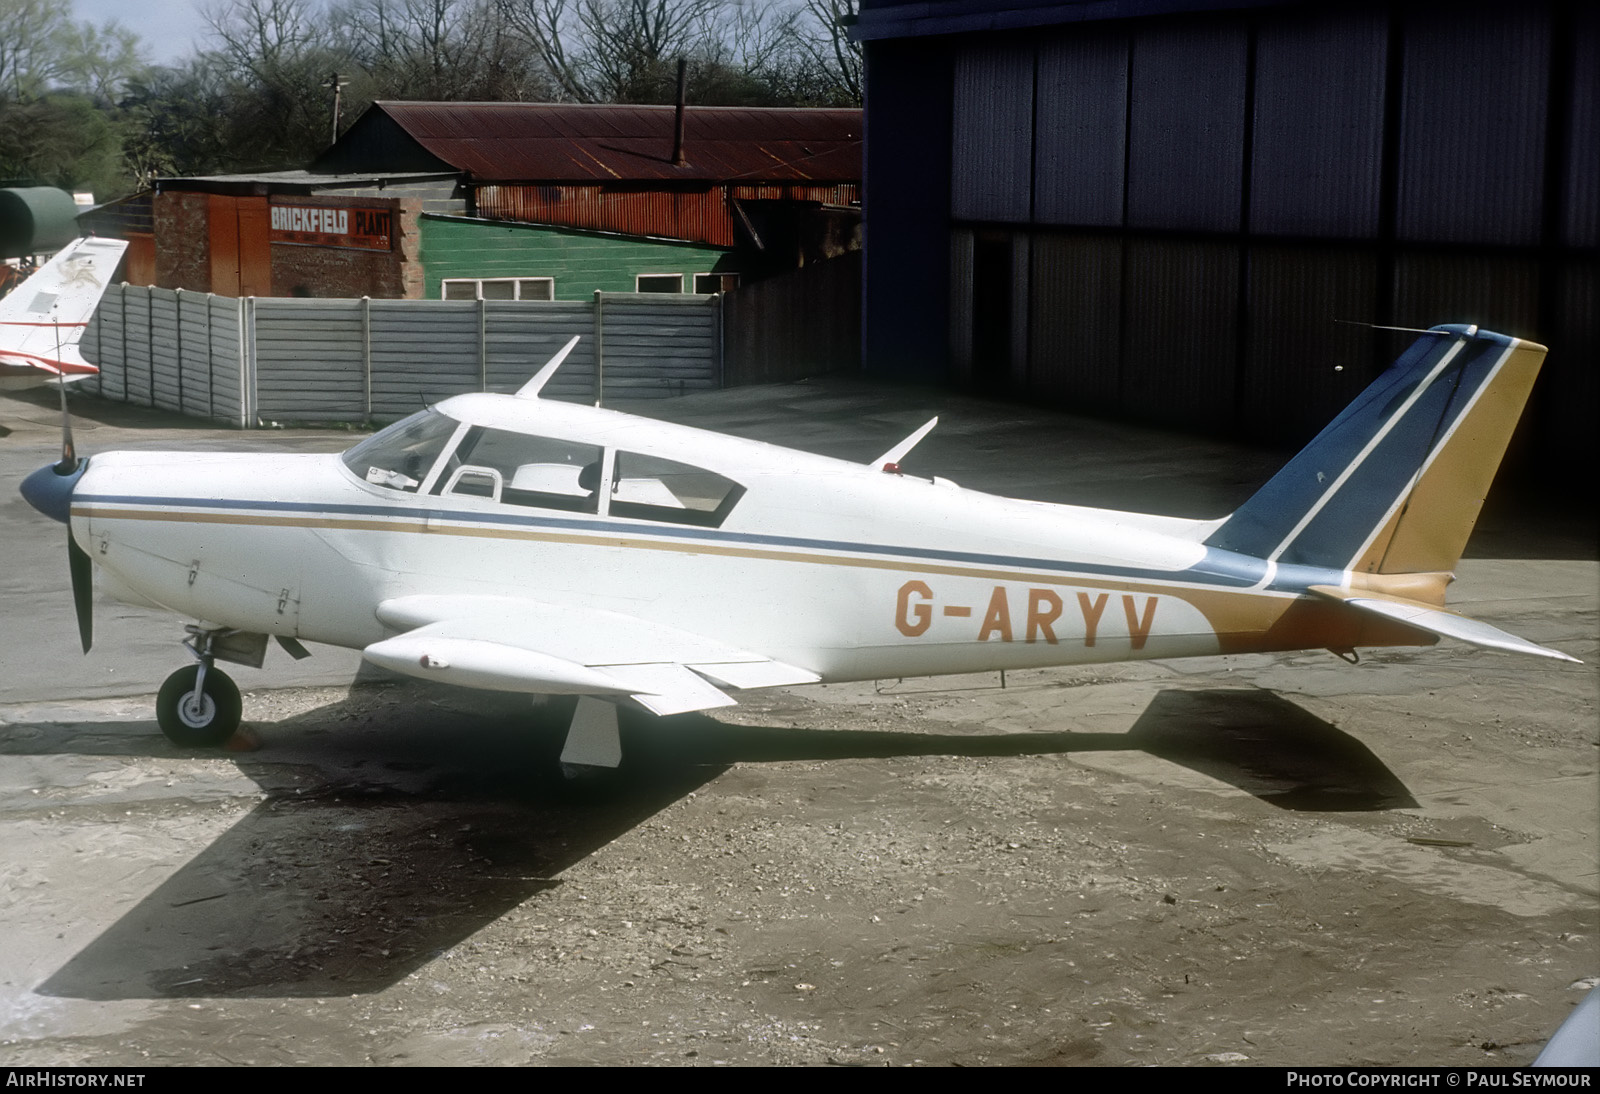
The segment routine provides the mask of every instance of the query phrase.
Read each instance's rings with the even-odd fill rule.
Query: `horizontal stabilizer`
[[[1321,585],[1309,587],[1308,591],[1324,598],[1343,602],[1352,608],[1398,622],[1443,637],[1459,640],[1481,647],[1578,663],[1582,662],[1562,652],[1542,646],[1481,621],[1415,600],[1364,590],[1350,590]]]

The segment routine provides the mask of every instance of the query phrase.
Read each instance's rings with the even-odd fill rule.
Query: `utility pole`
[[[341,89],[349,83],[348,79],[340,76],[337,72],[331,72],[329,78],[322,86],[326,88],[331,88],[333,92],[332,123],[330,145],[336,143],[339,133],[339,128],[341,109]]]

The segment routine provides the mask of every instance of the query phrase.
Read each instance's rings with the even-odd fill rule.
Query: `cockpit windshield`
[[[432,408],[391,425],[346,451],[341,458],[351,471],[369,483],[409,492],[416,492],[443,451],[458,425],[456,421]]]

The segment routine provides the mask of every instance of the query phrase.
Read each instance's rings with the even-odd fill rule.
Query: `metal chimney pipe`
[[[686,104],[686,58],[680,57],[677,63],[677,88],[675,118],[675,130],[672,162],[674,166],[684,166],[686,162],[684,151],[684,124]]]

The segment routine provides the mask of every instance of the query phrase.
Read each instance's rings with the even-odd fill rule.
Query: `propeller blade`
[[[76,456],[71,424],[71,419],[67,401],[67,387],[64,377],[58,383],[62,413],[62,459],[55,467],[58,474],[70,474],[77,469],[79,461]]]
[[[69,527],[68,543],[69,566],[80,641],[85,654],[91,649],[93,640],[93,599],[92,558],[74,541]]]

